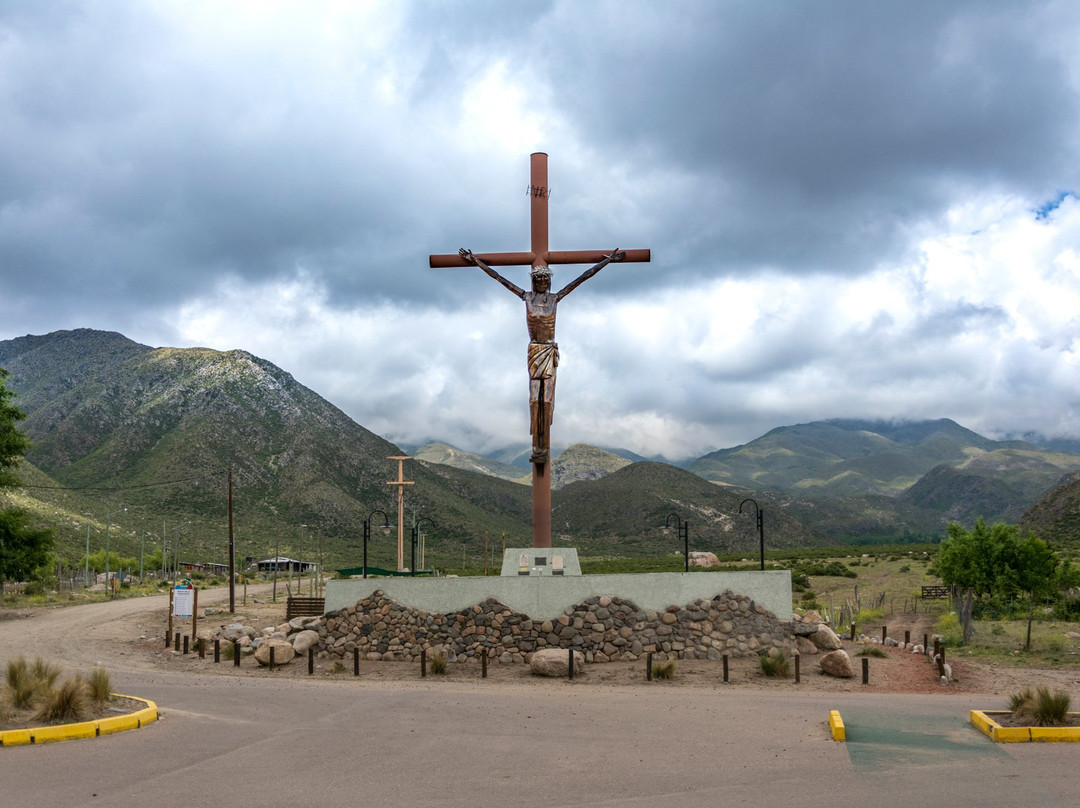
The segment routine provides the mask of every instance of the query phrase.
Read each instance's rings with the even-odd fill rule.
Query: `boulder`
[[[530,670],[533,675],[552,677],[568,677],[568,669],[569,651],[565,649],[541,649],[533,654],[530,663]],[[583,653],[574,650],[574,664],[575,674],[583,671],[585,660]]]
[[[799,653],[805,655],[816,655],[820,650],[808,638],[800,636],[796,636],[796,646]]]
[[[311,628],[317,625],[322,618],[318,616],[298,616],[287,622],[290,629],[299,631],[304,629]]]
[[[814,610],[809,610],[802,616],[802,623],[821,624],[825,622],[818,611]]]
[[[249,626],[237,623],[234,623],[227,626],[221,633],[220,638],[232,642],[234,642],[241,638],[246,636],[249,640],[254,639],[258,634],[257,630]]]
[[[804,637],[811,635],[817,632],[821,624],[801,622],[792,622],[792,631],[794,635]]]
[[[292,646],[294,650],[298,655],[307,653],[308,649],[317,644],[320,638],[318,632],[308,629],[300,632],[292,638]]]
[[[823,651],[834,651],[842,648],[841,639],[826,625],[823,624],[818,626],[818,630],[809,636],[810,641],[819,649]]]
[[[846,651],[840,650],[835,650],[823,655],[819,661],[821,672],[827,675],[843,678],[851,678],[855,676],[854,667],[851,660]]]
[[[292,660],[296,655],[292,645],[287,641],[275,639],[270,639],[262,642],[259,646],[254,655],[257,662],[262,665],[267,666],[270,664],[270,648],[274,649],[274,665],[286,664]]]

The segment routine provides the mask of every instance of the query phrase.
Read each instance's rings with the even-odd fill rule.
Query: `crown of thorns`
[[[546,266],[541,265],[532,267],[530,274],[534,277],[542,276],[547,277],[551,277],[552,274],[550,268]]]

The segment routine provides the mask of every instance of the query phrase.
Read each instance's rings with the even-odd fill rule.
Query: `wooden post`
[[[723,682],[727,683],[729,680],[729,655],[725,653],[722,658],[723,662]]]
[[[355,646],[353,652],[354,672],[354,676],[359,677],[359,648]]]
[[[308,651],[308,676],[313,675],[314,671],[314,648],[309,646]]]
[[[864,685],[869,683],[869,659],[866,657],[862,657],[862,682]]]
[[[856,624],[852,621],[850,629],[850,640],[853,642],[856,636]]]
[[[187,655],[189,651],[189,638],[186,634],[183,637],[183,649],[182,654]]]
[[[191,634],[193,640],[197,635],[197,623],[198,601],[198,587],[195,587],[193,591],[192,625]]]
[[[214,644],[214,663],[216,664],[220,663],[220,639],[215,637]]]
[[[174,651],[180,651],[181,634],[180,632],[176,632],[174,636]]]
[[[481,657],[481,666],[482,678],[487,678],[488,672],[488,654],[484,653]]]
[[[235,667],[240,667],[241,649],[239,643],[234,641],[233,646],[234,655],[233,660]]]
[[[269,668],[271,671],[274,669],[275,661],[275,649],[273,645],[270,645],[269,652]]]
[[[574,676],[574,651],[571,647],[568,651],[568,679],[572,680]]]
[[[653,653],[649,651],[646,655],[646,681],[652,681],[653,657]]]
[[[801,680],[800,673],[800,654],[796,653],[794,656],[794,661],[795,683],[799,684]]]
[[[881,641],[884,646],[886,640],[887,634],[887,626],[882,626],[881,631]]]
[[[905,630],[905,636],[904,634],[905,639],[904,641],[905,647],[909,645],[910,643],[910,630]]]
[[[421,677],[424,678],[427,676],[427,668],[426,649],[421,648],[420,657],[420,667]]]
[[[174,588],[170,586],[169,593],[168,624],[168,627],[166,635],[166,646],[167,648],[173,635],[173,622],[174,600]]]

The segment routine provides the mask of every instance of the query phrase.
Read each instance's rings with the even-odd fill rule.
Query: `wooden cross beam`
[[[575,264],[594,264],[600,262],[610,251],[589,250],[569,251],[550,251],[548,232],[548,201],[551,195],[548,186],[547,153],[538,152],[530,156],[531,177],[528,192],[531,199],[530,219],[531,223],[531,252],[479,253],[475,256],[491,266],[545,266]],[[456,253],[429,256],[429,267],[434,268],[449,268],[474,266]],[[651,258],[649,249],[626,249],[623,262],[649,262]]]
[[[398,479],[394,481],[388,481],[387,485],[397,486],[398,521],[397,572],[403,571],[404,550],[404,486],[414,484],[414,481],[405,481],[403,474],[403,461],[413,459],[409,456],[391,456],[387,459],[398,461]]]
[[[651,257],[649,249],[614,250],[550,251],[548,234],[548,201],[550,197],[546,153],[533,153],[530,158],[531,176],[528,192],[531,199],[531,250],[527,252],[473,254],[464,248],[457,254],[430,255],[430,268],[444,268],[477,266],[526,303],[526,323],[529,331],[530,427],[533,438],[533,547],[551,548],[550,424],[553,416],[555,380],[555,369],[558,364],[558,347],[554,340],[557,303],[582,283],[612,262],[649,262]],[[549,266],[562,264],[594,264],[576,279],[557,292],[551,292]],[[531,265],[533,282],[531,291],[527,291],[495,272],[491,267]]]

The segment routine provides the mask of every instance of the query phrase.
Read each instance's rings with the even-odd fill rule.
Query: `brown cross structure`
[[[415,481],[405,481],[403,474],[403,462],[414,458],[408,456],[391,456],[387,459],[398,461],[398,479],[394,481],[388,481],[387,485],[397,486],[398,522],[397,567],[397,572],[404,571],[404,486],[413,485]]]
[[[551,547],[550,426],[554,402],[555,367],[558,363],[558,352],[554,337],[556,306],[562,298],[609,263],[619,261],[650,262],[650,249],[599,251],[550,251],[548,236],[548,201],[551,193],[548,186],[547,153],[533,153],[530,158],[531,176],[527,192],[531,199],[531,252],[474,254],[464,249],[457,254],[431,255],[428,264],[433,268],[445,268],[477,266],[525,302],[528,326],[531,340],[529,348],[531,430],[533,434],[533,546],[539,548]],[[593,264],[593,266],[557,293],[550,293],[550,265]],[[493,266],[523,266],[531,266],[532,291],[527,292],[492,270]]]

